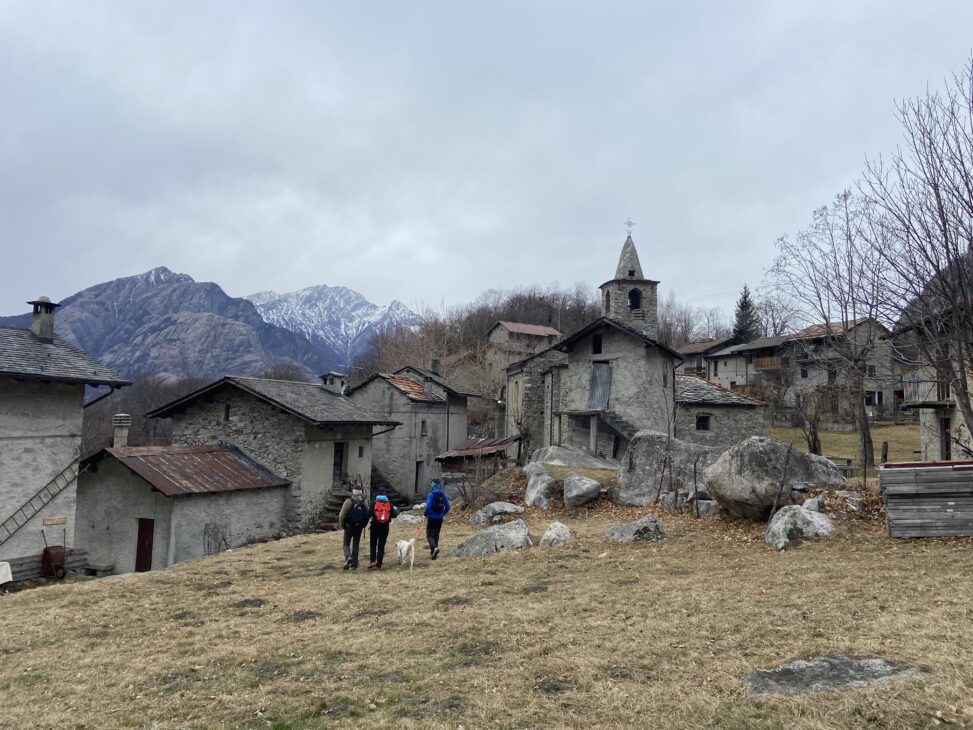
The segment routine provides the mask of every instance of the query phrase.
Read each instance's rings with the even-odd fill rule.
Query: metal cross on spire
[[[630,237],[633,228],[635,224],[630,217],[624,222],[626,227],[627,233]]]

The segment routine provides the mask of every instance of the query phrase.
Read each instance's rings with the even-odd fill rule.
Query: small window
[[[602,354],[602,335],[598,334],[599,335],[593,335],[592,340],[592,354]]]
[[[696,431],[710,431],[711,425],[711,416],[707,414],[700,414],[696,416]]]
[[[632,269],[628,270],[628,277],[633,278],[634,278],[635,274],[635,270],[630,270]]]
[[[668,387],[668,371],[664,369],[663,368],[662,375],[662,381],[663,387]]]
[[[875,377],[876,373],[876,369],[874,365],[868,365],[866,370],[868,378],[869,377]]]
[[[731,389],[735,387],[736,387],[737,383],[736,381],[731,381],[730,383],[730,387]]]
[[[604,310],[609,311],[611,307],[611,297],[609,291],[605,291],[604,300]]]
[[[422,420],[421,423],[421,429],[420,433],[422,437],[427,435],[427,424],[426,420]]]
[[[719,365],[719,361],[714,359],[713,364],[713,376],[717,376],[718,375]]]
[[[363,446],[359,446],[358,449],[358,457],[359,459],[363,458],[364,454],[364,450]]]
[[[642,295],[640,289],[631,289],[628,294],[628,299],[629,309],[634,310],[642,309]]]
[[[224,416],[224,421],[229,421],[230,419],[231,408],[230,404],[225,404],[224,407],[224,411],[223,418]]]
[[[803,380],[804,379],[808,378],[808,372],[807,368],[802,367],[800,370],[800,376]]]

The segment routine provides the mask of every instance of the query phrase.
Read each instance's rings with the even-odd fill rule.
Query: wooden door
[[[607,410],[610,396],[611,378],[611,367],[609,362],[593,362],[592,365],[589,394],[587,406],[588,410]]]
[[[135,569],[136,572],[146,572],[152,570],[152,560],[154,533],[154,519],[139,518],[136,550]]]

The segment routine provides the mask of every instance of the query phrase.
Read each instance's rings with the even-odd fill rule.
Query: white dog
[[[410,572],[413,568],[415,556],[415,548],[416,538],[409,540],[400,540],[397,544],[397,551],[400,568],[404,568],[408,562]]]

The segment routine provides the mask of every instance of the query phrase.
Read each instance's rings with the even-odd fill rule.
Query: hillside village
[[[962,10],[843,9],[841,16],[815,9],[558,8],[484,6],[395,12],[300,2],[274,8],[97,10],[42,14],[13,5],[0,33],[12,62],[0,85],[23,120],[8,118],[6,214],[9,254],[0,339],[0,728],[578,728],[973,728],[973,408],[973,57],[951,77],[895,104],[897,141],[847,179],[848,144],[887,138],[871,110],[876,95],[910,89],[936,47],[965,42]],[[838,178],[840,191],[797,224],[793,214]],[[642,227],[604,223],[628,205],[654,221]],[[86,117],[85,105],[116,105],[126,119]],[[814,67],[797,75],[788,59],[803,52]],[[579,272],[587,282],[543,284]]]

